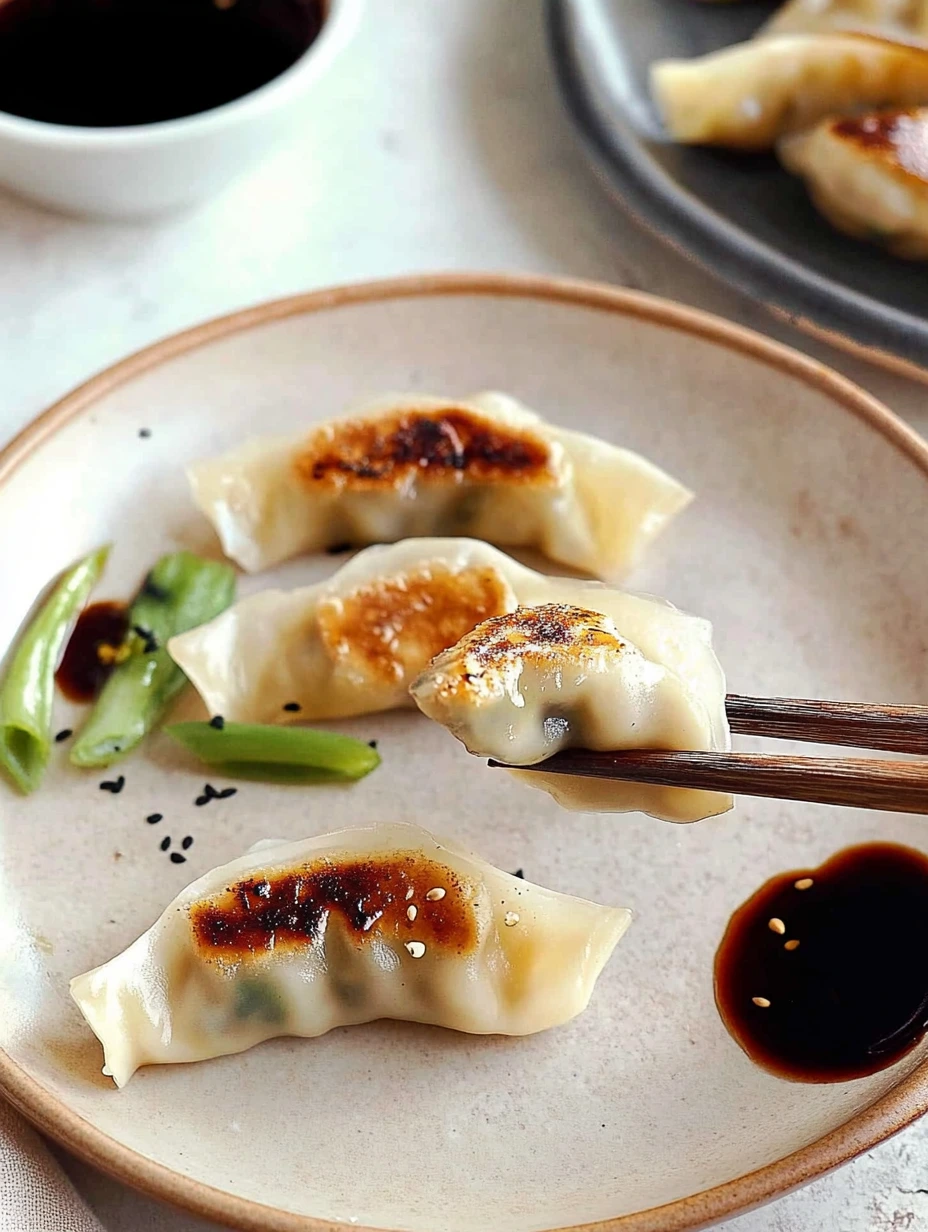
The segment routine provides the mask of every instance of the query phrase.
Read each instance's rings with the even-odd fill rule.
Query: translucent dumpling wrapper
[[[326,582],[288,592],[274,589],[243,599],[213,621],[169,641],[169,651],[199,691],[210,713],[243,723],[333,719],[412,705],[408,686],[435,655],[448,648],[486,618],[540,603],[573,603],[606,613],[648,658],[680,677],[718,728],[724,731],[724,675],[712,649],[710,624],[655,598],[625,592],[588,580],[550,577],[532,570],[485,543],[467,539],[415,539],[388,546],[374,546],[358,554]],[[290,701],[300,704],[298,713],[282,709]]]
[[[293,843],[262,843],[243,857],[204,875],[179,894],[156,923],[122,954],[71,981],[71,994],[105,1049],[105,1070],[121,1088],[142,1065],[190,1062],[242,1051],[276,1035],[316,1037],[335,1027],[389,1018],[428,1023],[470,1033],[529,1034],[565,1023],[585,1009],[600,971],[631,921],[631,913],[548,890],[513,876],[413,825],[387,824],[341,831]]]
[[[746,150],[770,149],[782,135],[807,128],[828,116],[875,108],[912,106],[928,102],[928,48],[859,33],[777,35],[759,38],[695,59],[658,61],[651,69],[652,91],[672,138],[680,142],[717,145]]]
[[[807,131],[783,139],[777,148],[785,167],[804,179],[815,205],[833,225],[852,236],[879,244],[896,255],[916,259],[928,259],[928,108],[876,113],[841,119],[829,119]]]
[[[382,399],[294,438],[252,440],[229,454],[190,467],[188,475],[197,504],[214,525],[226,553],[248,571],[259,571],[294,556],[338,546],[393,542],[408,536],[467,535],[503,545],[535,549],[576,569],[611,578],[630,568],[662,528],[692,497],[682,485],[639,455],[593,437],[551,425],[506,395],[487,393],[459,402],[415,395]]]
[[[636,749],[728,750],[730,740],[723,695],[706,694],[686,670],[676,671],[649,655],[621,623],[598,611],[567,604],[548,604],[490,618],[433,661],[410,687],[417,705],[426,715],[447,728],[472,753],[514,766],[538,765],[557,752],[571,748],[610,751]],[[719,793],[535,771],[510,771],[531,786],[547,791],[566,809],[603,812],[642,811],[665,820],[689,823],[731,809],[732,797]]]
[[[839,30],[861,31],[910,40],[928,38],[928,0],[788,0],[762,28],[761,34],[818,33]]]

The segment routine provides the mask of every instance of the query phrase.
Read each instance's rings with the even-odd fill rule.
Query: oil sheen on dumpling
[[[755,39],[697,59],[661,61],[651,67],[652,90],[672,138],[682,143],[711,144],[746,150],[769,149],[782,135],[806,128],[828,116],[870,108],[899,107],[928,103],[928,49],[864,34],[838,33],[815,35],[780,35]]]
[[[599,576],[612,577],[627,569],[692,495],[663,471],[634,453],[589,436],[550,425],[512,399],[500,394],[483,394],[461,402],[418,396],[386,398],[340,419],[323,423],[299,439],[255,440],[228,454],[193,466],[188,473],[196,502],[216,528],[226,553],[247,570],[255,572],[297,555],[344,544],[357,547],[420,535],[468,535],[506,546],[534,547],[552,559]]]
[[[874,241],[900,257],[928,260],[928,109],[911,109],[827,120],[808,131],[784,139],[777,148],[785,167],[804,178],[815,205],[837,228],[855,237]]]
[[[630,912],[557,893],[498,870],[485,861],[412,825],[388,824],[333,833],[295,843],[263,844],[243,857],[210,872],[182,891],[149,930],[116,958],[71,981],[71,994],[104,1047],[105,1070],[121,1088],[142,1065],[196,1061],[241,1051],[277,1035],[316,1037],[335,1027],[389,1018],[428,1023],[470,1033],[531,1034],[566,1022],[586,1008],[597,977],[631,920]]]
[[[210,713],[245,722],[281,722],[338,718],[411,705],[408,686],[435,655],[453,644],[486,618],[512,611],[518,606],[554,602],[575,603],[607,613],[648,657],[691,680],[693,688],[715,712],[724,707],[724,678],[711,646],[711,625],[660,600],[613,589],[589,580],[550,577],[530,569],[483,542],[467,539],[415,539],[363,550],[324,583],[288,592],[273,589],[241,600],[214,621],[171,640],[168,650],[199,691]],[[284,711],[284,704],[298,701],[300,712]]]
[[[762,28],[761,34],[816,33],[839,30],[853,30],[879,34],[892,38],[921,39],[928,37],[928,0],[788,0]]]
[[[420,709],[455,735],[472,753],[513,765],[536,765],[564,748],[726,750],[730,739],[723,697],[706,698],[681,663],[679,674],[641,651],[620,623],[597,611],[566,604],[548,604],[489,619],[435,659],[412,685],[411,692]],[[732,797],[718,793],[596,779],[553,773],[512,771],[525,782],[550,793],[562,806],[571,810],[612,812],[641,811],[666,820],[690,822],[731,809]]]

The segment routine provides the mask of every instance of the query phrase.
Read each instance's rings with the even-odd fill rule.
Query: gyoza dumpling
[[[788,0],[762,28],[761,34],[816,33],[838,30],[857,30],[898,38],[914,39],[928,37],[928,0]]]
[[[468,535],[503,545],[535,548],[575,568],[610,577],[629,568],[666,523],[692,496],[679,483],[642,457],[604,441],[546,423],[511,398],[498,394],[485,394],[463,401],[414,396],[388,398],[364,407],[345,418],[324,423],[297,439],[255,440],[226,455],[191,467],[188,473],[196,502],[216,528],[226,553],[248,571],[258,571],[294,556],[343,544],[359,546],[419,535]]]
[[[723,705],[704,706],[692,681],[647,658],[617,627],[616,622],[596,611],[563,604],[526,608],[486,621],[455,646],[439,655],[410,687],[414,699],[424,713],[450,730],[472,753],[511,765],[536,765],[564,748],[583,748],[595,750],[652,749],[728,750],[730,739]],[[641,811],[667,821],[691,822],[729,810],[734,803],[728,794],[536,771],[510,771],[515,777],[550,794],[562,807],[574,811],[607,812]]]
[[[729,731],[723,707],[714,696],[708,706],[692,679],[647,656],[622,624],[597,611],[565,604],[548,604],[489,619],[435,659],[410,688],[421,711],[450,730],[473,753],[512,765],[536,765],[564,748],[598,750],[645,749],[717,750],[729,748]],[[718,793],[596,779],[553,773],[512,771],[530,785],[549,792],[564,808],[580,811],[622,812],[639,810],[666,820],[690,822],[731,809],[732,797]]]
[[[121,1088],[141,1065],[196,1061],[240,1051],[279,1035],[315,1037],[339,1026],[390,1018],[428,1023],[470,1033],[530,1034],[564,1023],[586,1008],[598,975],[631,920],[629,910],[602,906],[548,890],[506,873],[413,825],[390,824],[342,831],[294,843],[267,844],[207,874],[183,890],[152,927],[119,956],[71,981],[71,994],[104,1047],[105,1071]]]
[[[651,67],[652,90],[670,133],[678,142],[719,145],[755,151],[771,147],[781,135],[808,127],[827,116],[876,107],[899,107],[928,103],[928,49],[863,34],[837,33],[817,35],[780,35],[758,38],[697,59],[660,61]]]
[[[837,228],[853,236],[878,243],[900,257],[928,259],[928,109],[910,109],[824,121],[812,129],[784,139],[777,148],[785,167],[804,178],[815,205]]]
[[[517,606],[553,602],[575,603],[607,613],[648,657],[687,678],[705,706],[724,724],[724,677],[711,646],[711,625],[657,599],[611,589],[593,581],[550,577],[523,566],[485,543],[467,539],[412,539],[390,546],[374,546],[358,554],[325,582],[290,592],[271,590],[241,600],[215,620],[169,641],[169,651],[200,692],[210,713],[245,722],[280,722],[337,718],[410,705],[408,685],[436,654],[452,645],[484,619],[514,610]],[[298,714],[282,710],[292,700],[302,706]]]

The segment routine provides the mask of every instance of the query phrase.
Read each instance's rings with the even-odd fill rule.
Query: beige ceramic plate
[[[263,1231],[328,1228],[333,1221],[416,1232],[530,1232],[579,1225],[652,1232],[694,1227],[797,1185],[899,1129],[928,1105],[924,1048],[881,1076],[840,1086],[783,1083],[752,1066],[725,1033],[712,1002],[711,959],[730,912],[772,872],[817,863],[844,844],[881,837],[928,847],[922,820],[746,800],[730,815],[691,827],[563,813],[547,798],[478,765],[440,730],[413,714],[370,717],[347,728],[380,741],[384,767],[354,788],[278,789],[244,784],[233,800],[193,807],[204,778],[159,740],[125,765],[126,789],[116,797],[67,767],[62,747],[46,787],[31,800],[0,794],[0,1084],[7,1095],[61,1142],[132,1183],[220,1220]],[[733,690],[916,702],[928,697],[924,618],[928,605],[928,453],[906,428],[854,386],[799,355],[697,312],[607,288],[542,281],[447,277],[310,295],[221,320],[168,341],[110,370],[51,410],[0,457],[0,524],[6,528],[0,584],[0,646],[7,642],[50,575],[103,539],[117,543],[101,594],[127,595],[158,552],[180,545],[214,548],[187,495],[181,466],[256,432],[294,431],[362,396],[406,388],[462,394],[490,385],[511,391],[553,419],[636,447],[683,478],[699,497],[632,581],[712,618]],[[266,836],[294,837],[377,818],[409,819],[454,835],[496,863],[563,891],[634,908],[638,917],[601,978],[589,1010],[571,1025],[529,1039],[477,1038],[389,1022],[335,1032],[315,1042],[283,1040],[216,1062],[143,1071],[120,1093],[100,1075],[101,1051],[66,995],[68,977],[115,954],[145,928],[186,881]],[[335,566],[324,557],[242,585],[315,580]],[[170,864],[158,841],[195,837],[184,866]]]

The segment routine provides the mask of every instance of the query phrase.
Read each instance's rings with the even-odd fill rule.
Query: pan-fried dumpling
[[[671,136],[679,142],[718,145],[747,150],[769,149],[781,135],[808,127],[829,115],[879,107],[899,107],[928,103],[928,49],[855,32],[814,35],[780,35],[755,39],[697,59],[661,61],[651,67],[652,89]]]
[[[824,121],[810,130],[784,139],[777,148],[785,167],[804,178],[815,205],[837,228],[855,237],[879,243],[898,256],[928,260],[928,109],[912,109]]]
[[[575,603],[605,612],[648,657],[690,680],[694,691],[715,714],[724,716],[724,677],[711,646],[711,625],[656,599],[611,589],[593,581],[549,577],[524,566],[483,542],[465,539],[413,539],[389,546],[374,546],[358,554],[326,582],[289,592],[270,590],[241,600],[215,620],[169,641],[169,651],[200,692],[210,713],[245,722],[281,722],[338,718],[410,705],[408,686],[434,655],[452,645],[484,619],[514,610],[517,606],[553,602]],[[297,714],[282,709],[288,701],[301,704]]]
[[[410,688],[421,711],[450,730],[472,753],[511,765],[536,765],[564,748],[598,750],[647,749],[717,750],[729,748],[729,732],[723,704],[701,697],[695,681],[648,657],[620,623],[597,611],[567,604],[548,604],[491,618],[435,658]],[[621,812],[639,810],[666,820],[688,822],[730,810],[732,797],[719,793],[595,779],[556,773],[512,771],[530,785],[549,792],[564,808],[581,811]]]
[[[642,457],[604,441],[548,424],[514,400],[501,394],[484,394],[462,402],[415,396],[385,399],[360,409],[348,417],[323,423],[298,439],[256,440],[224,456],[193,466],[188,473],[196,502],[216,528],[226,553],[248,571],[258,571],[294,556],[344,544],[358,546],[420,535],[468,535],[503,545],[538,549],[549,557],[590,573],[610,577],[629,568],[672,516],[690,500],[690,492]]]
[[[928,37],[928,0],[788,0],[762,28],[761,34],[816,33],[838,30],[864,31],[894,38],[915,39]]]
[[[121,1088],[142,1065],[197,1061],[244,1050],[279,1035],[315,1037],[339,1026],[390,1018],[433,1024],[471,1033],[531,1034],[568,1021],[585,1009],[599,973],[630,922],[631,912],[556,893],[498,870],[481,859],[412,825],[389,824],[347,830],[293,843],[262,844],[243,857],[210,872],[182,891],[156,923],[123,953],[71,982],[71,994],[104,1047],[105,1070]]]

